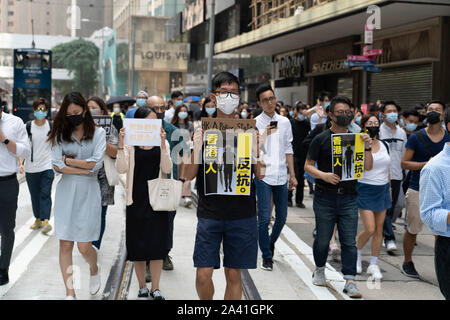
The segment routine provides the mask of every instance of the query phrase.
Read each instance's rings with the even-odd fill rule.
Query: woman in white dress
[[[106,135],[104,129],[96,127],[86,102],[80,93],[73,92],[66,95],[59,111],[55,118],[49,140],[52,144],[52,162],[54,170],[63,175],[56,188],[54,212],[55,218],[55,237],[60,240],[60,253],[59,257],[62,274],[66,288],[66,299],[75,299],[75,293],[72,280],[72,253],[75,241],[77,243],[78,249],[90,267],[90,292],[93,296],[100,290],[100,272],[97,262],[97,254],[91,243],[99,239],[101,222],[101,194],[97,176],[99,170],[103,165],[103,159],[106,147]]]

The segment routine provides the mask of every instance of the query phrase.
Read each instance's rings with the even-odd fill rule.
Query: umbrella
[[[106,104],[108,107],[116,103],[122,104],[125,103],[129,103],[133,104],[137,101],[132,97],[126,96],[117,96],[110,99],[106,102]]]
[[[186,97],[184,100],[184,102],[199,102],[201,99],[201,97],[197,96],[188,96],[190,97]]]

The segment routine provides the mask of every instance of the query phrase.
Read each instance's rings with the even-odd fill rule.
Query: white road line
[[[15,232],[15,240],[14,244],[13,251],[22,244],[22,243],[28,236],[34,232],[34,230],[30,229],[30,226],[34,223],[35,219],[34,217],[32,218],[30,218],[19,230]]]
[[[312,274],[309,269],[292,249],[280,238],[277,241],[277,251],[282,255],[284,260],[289,263],[291,267],[301,279],[308,287],[319,300],[337,300],[335,296],[325,287],[321,287],[317,286],[312,283]]]
[[[315,265],[312,248],[297,236],[297,234],[290,229],[286,224],[283,229],[282,233],[290,243],[291,243],[304,255]],[[329,281],[329,285],[335,289],[338,294],[347,300],[355,300],[342,293],[345,285],[345,281],[342,274],[337,271],[328,263],[326,265],[326,276]]]

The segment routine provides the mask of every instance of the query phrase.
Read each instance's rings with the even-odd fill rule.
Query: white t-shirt
[[[47,120],[43,126],[37,126],[34,121],[32,121],[31,128],[32,139],[32,143],[33,163],[31,160],[31,155],[25,160],[24,167],[25,172],[30,173],[35,173],[53,169],[52,167],[51,143],[47,142],[50,126]]]
[[[372,151],[373,161],[373,166],[372,170],[366,171],[365,170],[363,178],[358,180],[359,182],[367,184],[380,186],[385,185],[389,183],[389,176],[391,159],[383,142],[379,141],[380,149],[378,152],[374,153]]]

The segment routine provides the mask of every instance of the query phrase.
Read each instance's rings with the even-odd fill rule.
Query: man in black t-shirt
[[[348,126],[354,117],[350,109],[352,103],[348,98],[337,96],[331,102],[329,109],[329,117],[331,121],[331,127],[314,138],[310,145],[305,166],[305,171],[315,178],[316,186],[313,205],[315,216],[317,234],[314,241],[313,252],[316,268],[313,274],[313,284],[320,286],[326,286],[325,267],[328,255],[329,245],[335,224],[337,223],[341,246],[342,272],[346,281],[344,292],[352,298],[358,298],[362,296],[355,283],[357,254],[356,241],[358,218],[358,212],[356,186],[356,180],[346,181],[341,181],[341,178],[332,172],[332,159],[331,138],[332,134],[348,133]],[[366,146],[366,160],[365,169],[372,158],[371,151],[371,145],[372,141],[367,134],[360,134]],[[316,162],[318,167],[315,167]]]
[[[191,164],[185,164],[184,178],[190,180],[197,179],[198,201],[197,215],[198,221],[196,239],[193,258],[194,265],[197,269],[196,286],[200,300],[212,300],[214,293],[214,285],[212,279],[214,269],[220,268],[220,247],[223,242],[224,261],[223,262],[227,284],[224,299],[240,300],[242,296],[241,269],[255,269],[257,264],[258,240],[258,235],[256,215],[256,196],[254,183],[251,177],[251,191],[249,196],[205,195],[205,185],[202,147],[204,133],[199,127],[194,134],[194,150],[191,156]],[[217,118],[234,119],[234,110],[239,103],[239,80],[233,75],[227,72],[221,72],[213,78],[213,91],[210,95],[211,100],[217,105]],[[264,164],[258,161],[251,167],[251,174],[259,180],[264,178]],[[259,141],[255,147],[256,154],[259,154]],[[256,133],[254,139],[259,140]]]

